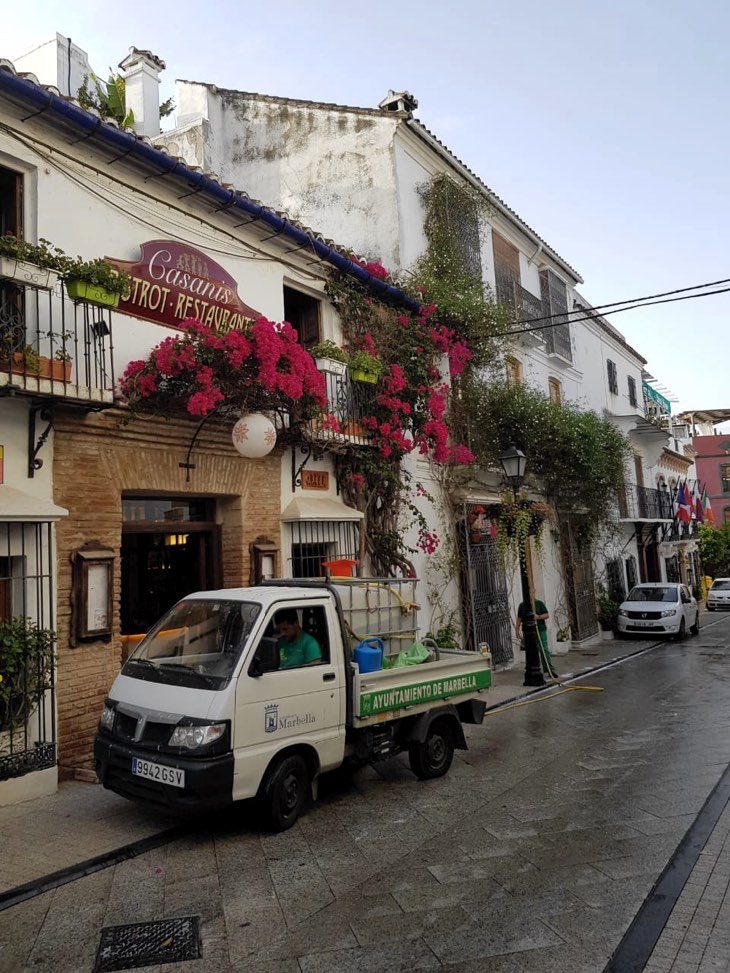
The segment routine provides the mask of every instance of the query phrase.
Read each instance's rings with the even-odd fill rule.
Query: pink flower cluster
[[[436,531],[430,531],[424,527],[421,527],[418,534],[417,547],[426,554],[434,554],[438,548],[440,543],[440,539]]]
[[[190,415],[205,417],[223,403],[245,405],[248,396],[266,394],[273,407],[278,404],[288,406],[307,397],[315,406],[326,406],[324,380],[310,355],[299,345],[297,333],[288,323],[276,324],[262,317],[256,320],[247,331],[230,331],[224,334],[216,333],[192,318],[183,322],[182,335],[166,338],[151,351],[147,359],[130,362],[120,381],[121,392],[133,406],[146,403],[150,406],[182,404]]]

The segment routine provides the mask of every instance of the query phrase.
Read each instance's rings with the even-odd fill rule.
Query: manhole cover
[[[105,973],[158,964],[176,962],[199,958],[201,954],[199,925],[200,917],[191,916],[102,928],[94,973]]]

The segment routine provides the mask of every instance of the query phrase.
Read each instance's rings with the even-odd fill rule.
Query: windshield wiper
[[[157,669],[158,667],[156,664],[145,658],[129,658],[125,664],[125,665],[132,664]]]
[[[181,671],[187,674],[192,674],[197,677],[209,687],[214,687],[216,684],[212,678],[204,673],[199,672],[196,668],[190,665],[182,663],[160,663],[156,668],[167,671]]]

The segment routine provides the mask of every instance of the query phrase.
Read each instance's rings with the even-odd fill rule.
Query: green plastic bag
[[[393,663],[394,668],[421,664],[430,660],[431,655],[426,647],[421,642],[414,642],[409,648],[400,652]]]

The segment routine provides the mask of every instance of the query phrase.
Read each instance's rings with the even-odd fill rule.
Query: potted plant
[[[0,731],[14,730],[23,725],[41,700],[43,693],[51,687],[54,655],[55,634],[52,630],[39,627],[28,618],[16,617],[0,620]]]
[[[93,304],[109,307],[116,307],[122,294],[128,289],[130,279],[128,273],[113,267],[111,263],[103,258],[86,261],[79,257],[66,260],[63,273],[67,294],[74,300],[83,300]]]
[[[57,279],[57,271],[65,256],[61,250],[51,245],[48,241],[41,239],[37,245],[10,234],[0,235],[0,277],[16,281],[20,284],[45,289],[52,289]]]
[[[570,627],[567,625],[559,627],[556,633],[556,642],[558,645],[554,651],[558,654],[567,653],[572,647]]]
[[[602,585],[598,585],[596,599],[597,617],[602,633],[603,637],[609,639],[613,637],[613,633],[618,616],[619,605]]]
[[[354,381],[374,384],[377,382],[382,370],[382,363],[379,359],[363,349],[360,349],[353,354],[349,361],[349,368],[351,376]]]
[[[316,367],[321,371],[339,375],[344,375],[347,368],[347,363],[348,359],[345,351],[333,341],[329,340],[325,340],[315,345],[310,349],[310,353],[315,360]]]
[[[60,380],[65,382],[69,382],[71,378],[72,360],[70,353],[62,349],[58,349],[54,356],[54,360],[50,363],[51,367],[51,378],[55,380]]]

